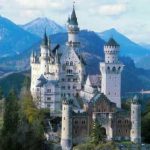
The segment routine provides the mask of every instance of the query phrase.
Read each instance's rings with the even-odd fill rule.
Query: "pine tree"
[[[99,123],[96,118],[93,122],[93,124],[91,134],[91,142],[95,144],[97,144],[101,142],[104,142],[105,138],[105,135],[103,131],[102,132],[102,127],[100,123],[99,125]]]
[[[3,91],[1,87],[0,88],[0,100],[2,100],[3,96]]]
[[[4,104],[4,119],[3,130],[4,134],[11,133],[12,133],[16,132],[19,120],[19,114],[18,116],[19,111],[18,113],[19,110],[18,101],[14,91],[11,91],[9,95],[7,97]]]
[[[18,147],[17,141],[17,137],[15,136],[18,128],[19,120],[19,110],[18,101],[16,96],[14,92],[15,91],[11,91],[7,97],[4,104],[4,121],[2,131],[2,148],[5,150],[16,150]],[[11,149],[10,147],[11,144]]]

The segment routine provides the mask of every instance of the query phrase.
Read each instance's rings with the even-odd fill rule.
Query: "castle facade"
[[[136,143],[140,143],[141,139],[141,120],[140,116],[141,110],[140,105],[137,98],[134,98],[131,106],[131,110],[129,113],[121,108],[121,74],[123,70],[124,65],[120,62],[119,57],[119,44],[112,38],[105,44],[104,49],[105,57],[105,61],[100,63],[101,79],[101,88],[93,87],[89,77],[86,73],[85,68],[86,63],[80,51],[80,47],[82,44],[79,39],[79,28],[75,10],[73,6],[73,10],[71,15],[68,19],[68,40],[66,44],[66,48],[61,51],[59,49],[59,45],[52,49],[51,42],[45,31],[43,42],[41,45],[40,55],[33,53],[31,56],[31,91],[34,101],[38,108],[48,108],[50,111],[52,116],[59,116],[62,118],[61,127],[61,145],[63,150],[71,150],[73,144],[80,143],[83,139],[83,141],[89,136],[93,121],[97,119],[102,126],[106,135],[106,140],[130,140]]]

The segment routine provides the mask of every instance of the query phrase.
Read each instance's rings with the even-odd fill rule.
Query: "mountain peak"
[[[42,38],[45,31],[45,27],[46,28],[47,34],[50,35],[62,32],[66,32],[65,28],[58,24],[54,21],[50,19],[49,19],[46,17],[40,17],[38,18],[37,18],[34,20],[22,26],[23,29]]]
[[[115,28],[111,28],[108,30],[106,31],[114,32],[118,32]]]

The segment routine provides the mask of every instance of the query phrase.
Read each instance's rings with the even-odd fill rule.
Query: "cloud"
[[[113,16],[117,16],[121,14],[126,12],[127,8],[127,7],[126,3],[118,3],[114,4],[105,4],[100,6],[96,6],[98,7],[94,9],[90,9],[90,12],[94,14],[97,14],[105,16],[111,16],[109,17]]]
[[[119,15],[125,12],[126,10],[126,5],[124,4],[114,4],[112,5],[104,5],[99,8],[98,12],[101,14],[109,16]]]
[[[36,10],[36,9],[41,10],[46,10],[48,9],[57,11],[58,10],[63,11],[61,10],[66,10],[67,8],[66,2],[63,0],[36,0],[36,3],[34,0],[30,1],[32,0],[15,0],[17,2],[15,2],[18,6],[19,7],[23,9],[27,9]],[[15,1],[13,0],[11,0],[13,1]]]

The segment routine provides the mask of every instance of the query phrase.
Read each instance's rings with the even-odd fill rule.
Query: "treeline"
[[[45,110],[41,110],[37,109],[33,102],[32,97],[27,86],[26,82],[25,80],[25,85],[22,89],[20,95],[16,94],[15,91],[11,90],[8,95],[5,99],[4,104],[4,111],[3,124],[2,128],[0,132],[0,150],[44,150],[46,149],[45,145],[44,132],[44,126]]]
[[[150,144],[150,102],[149,102],[146,107],[144,112],[142,114],[142,141],[145,143]]]

